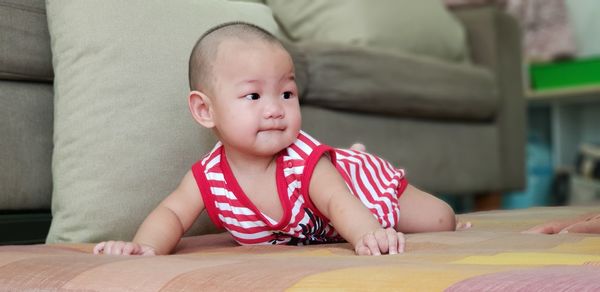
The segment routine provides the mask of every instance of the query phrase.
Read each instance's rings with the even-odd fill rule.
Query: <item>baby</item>
[[[213,130],[219,141],[210,153],[192,166],[179,185],[145,220],[137,232],[132,242],[112,241],[98,243],[93,250],[97,254],[126,255],[152,255],[167,254],[172,251],[184,233],[205,209],[215,224],[228,230],[239,244],[290,244],[297,245],[346,241],[351,243],[357,255],[395,254],[404,251],[405,233],[455,230],[455,213],[445,202],[408,184],[403,171],[380,158],[361,151],[336,149],[321,143],[300,129],[301,115],[292,59],[279,40],[268,32],[251,24],[236,22],[218,26],[205,33],[197,42],[191,54],[189,65],[190,94],[188,100],[192,116],[200,125]]]

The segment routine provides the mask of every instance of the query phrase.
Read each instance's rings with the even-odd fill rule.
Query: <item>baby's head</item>
[[[300,128],[301,119],[292,59],[279,40],[267,31],[251,24],[236,22],[218,26],[208,31],[197,42],[190,57],[189,68],[190,87],[189,104],[193,116],[198,123],[213,130],[225,147],[255,155],[267,156],[275,154],[295,141]]]

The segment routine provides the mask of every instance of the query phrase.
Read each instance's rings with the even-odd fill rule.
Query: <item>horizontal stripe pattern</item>
[[[290,206],[289,215],[281,218],[287,222],[277,222],[242,199],[246,195],[237,193],[232,185],[235,177],[227,177],[230,172],[222,170],[226,163],[221,163],[222,144],[219,142],[201,162],[205,177],[209,185],[210,195],[203,198],[210,198],[208,211],[217,214],[211,214],[211,218],[218,218],[223,227],[227,229],[239,244],[306,244],[314,242],[337,241],[341,238],[326,218],[319,218],[319,210],[311,210],[311,202],[305,202],[305,198],[301,194],[303,172],[308,158],[320,143],[302,131],[297,140],[284,151],[279,169],[283,170],[283,181],[277,181],[278,184],[284,184],[285,198],[290,202],[282,202],[282,206]],[[337,168],[352,192],[372,213],[384,228],[396,226],[399,216],[398,196],[397,192],[404,178],[404,171],[395,168],[387,161],[367,153],[350,150],[335,149]]]

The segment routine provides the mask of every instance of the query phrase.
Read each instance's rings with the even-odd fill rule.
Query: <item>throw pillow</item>
[[[412,53],[452,61],[465,61],[467,54],[466,42],[464,29],[461,25],[446,9],[440,0],[384,0],[378,1],[356,0],[337,1],[323,0],[264,0],[273,11],[283,30],[291,40],[299,42],[310,41],[351,44]]]
[[[212,26],[229,21],[239,20],[253,23],[277,34],[277,26],[269,8],[261,4],[210,0],[127,0],[86,1],[82,0],[46,0],[47,15],[51,39],[55,77],[55,111],[53,169],[54,187],[52,205],[53,219],[47,242],[95,242],[108,239],[131,240],[142,221],[177,185],[193,163],[210,150],[214,142],[212,135],[195,124],[187,109],[187,62],[192,47],[199,36]],[[208,221],[205,216],[192,234],[208,231]]]

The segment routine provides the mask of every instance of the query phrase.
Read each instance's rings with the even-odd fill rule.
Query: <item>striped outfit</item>
[[[407,185],[403,170],[394,168],[390,163],[376,156],[359,151],[335,149],[323,144],[301,131],[296,141],[276,156],[276,181],[279,199],[283,208],[282,218],[277,222],[256,208],[242,190],[228,165],[224,148],[219,141],[209,154],[191,167],[210,218],[218,226],[227,229],[239,244],[288,244],[295,245],[315,243],[338,242],[343,240],[337,233],[326,217],[322,215],[309,198],[308,187],[313,170],[320,157],[327,152],[329,156],[351,191],[373,214],[383,228],[393,227],[397,224],[399,216],[398,199]]]

